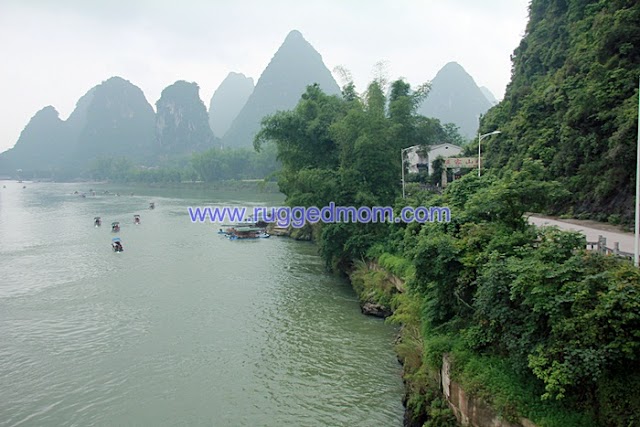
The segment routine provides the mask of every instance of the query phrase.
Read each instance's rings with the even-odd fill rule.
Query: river
[[[401,426],[403,413],[401,372],[392,348],[396,329],[379,320],[361,315],[354,293],[346,281],[327,273],[314,245],[285,238],[232,241],[216,234],[216,225],[190,223],[187,206],[241,205],[245,206],[282,204],[282,195],[199,190],[151,189],[90,184],[0,182],[0,230],[0,426],[86,426],[90,425],[207,426]],[[119,220],[124,253],[112,253],[110,223]],[[93,216],[102,216],[103,227],[93,227]],[[133,225],[133,214],[141,214],[141,225]],[[73,191],[86,192],[85,199]],[[147,209],[152,200],[157,209]]]

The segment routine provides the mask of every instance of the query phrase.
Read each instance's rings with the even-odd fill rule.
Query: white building
[[[408,148],[405,152],[405,164],[409,173],[418,173],[426,167],[430,176],[433,172],[433,161],[440,157],[446,158],[456,156],[462,153],[462,147],[448,143],[447,143],[430,146],[424,146],[416,145]]]

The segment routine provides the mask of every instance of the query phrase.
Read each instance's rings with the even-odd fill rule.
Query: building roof
[[[443,144],[439,144],[430,146],[427,146],[431,148],[430,149],[429,151],[433,151],[435,149],[439,147],[447,146],[447,145],[451,147],[457,148],[461,150],[462,150],[462,147],[459,146],[451,143],[441,143]]]
[[[457,145],[450,143],[440,143],[442,144],[430,145],[416,145],[408,147],[410,149],[416,150],[422,148],[427,148],[429,152],[434,150],[435,149],[440,147],[447,146],[454,148],[456,148],[462,150],[463,148]]]

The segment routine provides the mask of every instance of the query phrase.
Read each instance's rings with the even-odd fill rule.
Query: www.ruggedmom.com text
[[[280,227],[288,227],[301,228],[307,223],[312,224],[320,222],[329,223],[345,222],[378,223],[386,222],[405,223],[449,222],[451,214],[449,207],[426,207],[422,206],[414,207],[409,206],[402,208],[398,216],[395,215],[393,208],[377,206],[370,207],[364,206],[358,208],[351,206],[337,206],[332,202],[327,206],[320,208],[314,206],[310,207],[297,206],[293,207],[232,207],[228,206],[220,207],[189,207],[188,211],[192,222],[230,223],[242,223],[252,221],[263,221],[269,223],[275,223]]]

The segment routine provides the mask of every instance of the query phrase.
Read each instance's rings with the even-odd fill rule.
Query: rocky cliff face
[[[209,123],[214,135],[219,138],[222,138],[230,127],[232,123],[246,103],[254,88],[254,83],[252,78],[244,76],[244,74],[231,72],[226,77],[211,98],[209,110]]]
[[[305,40],[300,32],[294,30],[290,32],[260,77],[253,92],[225,135],[222,141],[224,146],[239,147],[251,147],[255,135],[259,129],[262,118],[279,110],[288,110],[294,108],[307,86],[316,83],[328,94],[340,94],[340,89],[322,60],[321,55]]]
[[[214,136],[209,126],[206,108],[199,96],[199,88],[197,84],[184,81],[178,81],[162,91],[161,98],[156,102],[157,111],[155,125],[155,133],[159,151],[163,155],[181,155],[203,150],[214,147]]]
[[[153,127],[155,115],[153,109],[146,99],[141,89],[126,80],[119,77],[112,77],[94,88],[78,102],[76,109],[68,120],[71,132],[77,134],[76,148],[73,156],[77,162],[85,162],[101,156],[125,156],[137,160],[150,159],[153,154]]]

